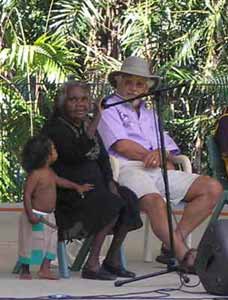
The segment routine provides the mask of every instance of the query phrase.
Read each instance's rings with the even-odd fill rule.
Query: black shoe
[[[163,264],[172,265],[174,258],[172,254],[171,250],[164,248],[164,246],[162,246],[161,249],[161,254],[156,257],[156,261]]]
[[[103,266],[102,264],[103,269],[107,271],[112,274],[116,275],[117,277],[132,278],[133,278],[137,275],[133,272],[129,271],[122,267],[116,267],[112,266],[105,262],[103,262]]]
[[[116,278],[116,276],[107,271],[102,268],[101,267],[98,271],[94,271],[87,269],[89,268],[85,268],[82,270],[81,277],[85,279],[102,280],[115,280]]]

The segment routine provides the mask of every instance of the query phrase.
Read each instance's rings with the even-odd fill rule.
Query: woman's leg
[[[97,233],[92,243],[92,245],[90,251],[89,256],[84,267],[85,268],[95,272],[97,272],[99,269],[100,268],[99,259],[101,248],[105,239],[106,235],[111,232],[116,220],[112,222],[104,227],[101,231]]]
[[[114,232],[113,239],[105,259],[103,263],[104,268],[110,272],[118,276],[125,277],[134,277],[135,273],[128,271],[123,267],[121,259],[121,247],[126,236],[129,230],[140,228],[142,226],[142,222],[140,216],[139,208],[139,204],[137,196],[131,190],[124,186],[117,185],[118,191],[118,195],[123,199],[125,203],[125,207],[121,212],[118,222],[118,226]]]
[[[129,230],[128,226],[123,224],[114,234],[112,242],[107,254],[107,255],[103,263],[103,266],[105,270],[119,277],[126,277],[126,278],[130,277],[135,277],[136,273],[126,270],[122,264],[121,257],[121,251],[120,253],[121,246]]]
[[[123,242],[129,230],[127,225],[123,225],[119,227],[119,228],[115,233],[114,231],[112,242],[109,249],[107,254],[105,260],[106,263],[115,267],[120,267],[121,265],[121,260],[120,249]]]

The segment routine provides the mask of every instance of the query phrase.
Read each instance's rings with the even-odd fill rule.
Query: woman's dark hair
[[[46,163],[51,152],[51,148],[52,144],[51,140],[47,137],[43,135],[38,135],[29,139],[25,145],[22,152],[22,166],[26,172],[30,172],[39,168],[43,167]]]
[[[79,87],[86,91],[90,96],[90,86],[88,83],[80,81],[72,80],[70,80],[66,82],[62,84],[62,85],[59,89],[55,98],[54,106],[53,111],[53,116],[60,115],[63,113],[63,107],[68,95],[68,91],[73,88],[75,87]]]

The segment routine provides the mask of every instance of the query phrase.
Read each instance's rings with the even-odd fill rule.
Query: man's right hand
[[[156,150],[151,151],[145,155],[143,159],[144,167],[147,168],[157,168],[161,166],[160,156],[160,152],[158,149]]]

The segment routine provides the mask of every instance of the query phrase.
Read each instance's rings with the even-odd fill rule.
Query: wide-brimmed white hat
[[[158,86],[158,85],[160,81],[160,77],[152,74],[151,71],[149,62],[144,59],[140,57],[132,56],[126,58],[123,62],[120,70],[111,72],[108,76],[108,79],[110,83],[113,87],[116,87],[116,77],[119,75],[124,74],[140,76],[148,79],[148,86],[150,87],[154,86],[154,87]]]

